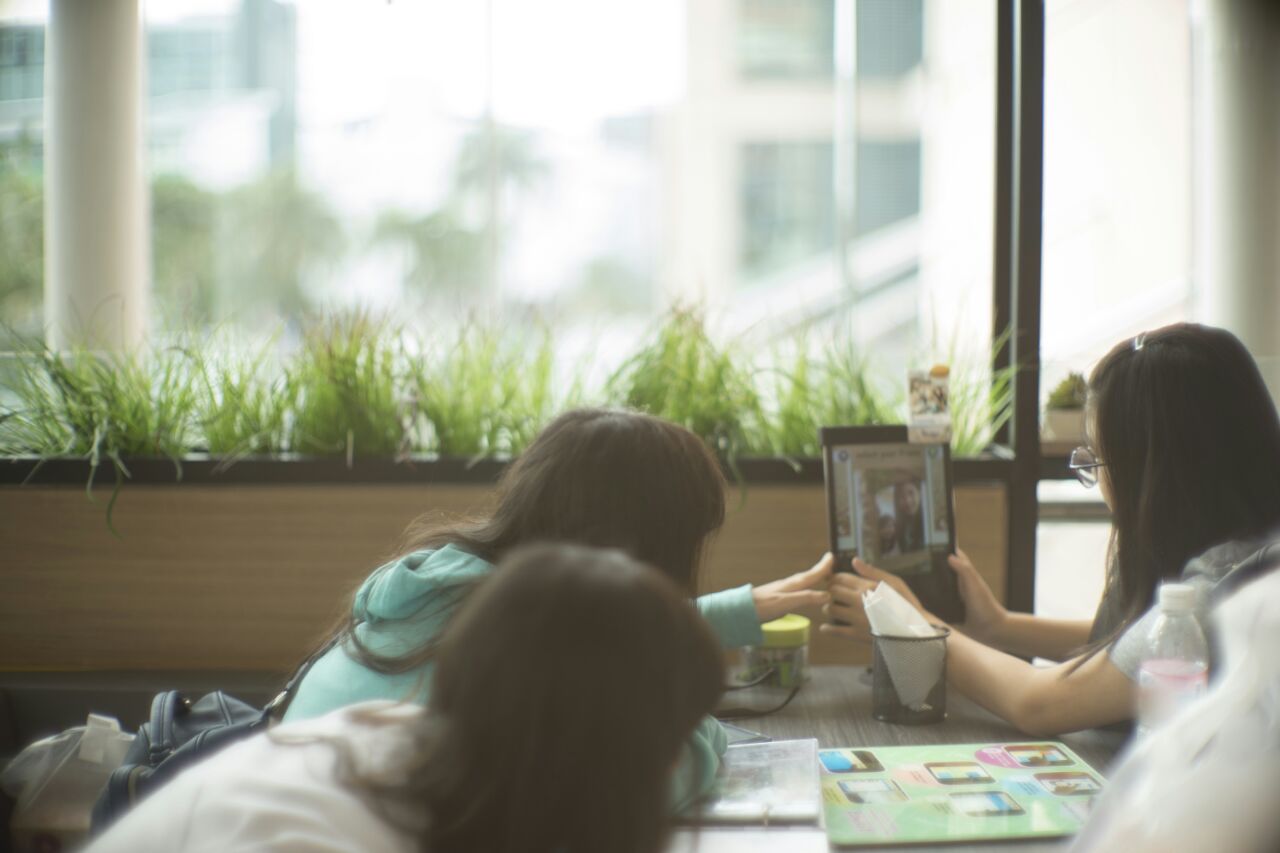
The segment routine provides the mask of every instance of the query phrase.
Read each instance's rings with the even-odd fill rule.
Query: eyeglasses
[[[1074,472],[1077,478],[1085,487],[1090,488],[1096,485],[1098,481],[1098,468],[1104,467],[1106,463],[1098,459],[1092,449],[1082,446],[1074,449],[1071,454],[1068,463],[1068,469]]]

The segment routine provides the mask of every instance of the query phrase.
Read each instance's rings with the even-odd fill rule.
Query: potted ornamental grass
[[[1046,404],[1042,435],[1042,444],[1046,452],[1067,452],[1085,442],[1085,406],[1087,399],[1087,382],[1081,373],[1071,372],[1051,391]]]
[[[810,565],[828,546],[823,476],[816,441],[820,425],[901,422],[904,396],[847,341],[793,341],[768,356],[709,333],[702,312],[681,309],[668,314],[614,371],[593,386],[556,348],[549,329],[524,332],[478,323],[416,333],[369,314],[323,317],[296,334],[293,347],[224,345],[213,336],[191,334],[133,353],[56,352],[38,344],[6,362],[0,390],[0,583],[12,592],[0,598],[0,670],[286,672],[300,660],[341,610],[354,585],[395,551],[408,523],[421,516],[437,519],[483,512],[498,477],[545,423],[567,408],[582,405],[627,406],[676,421],[698,434],[720,457],[732,486],[725,525],[711,543],[701,575],[706,591],[768,581]],[[993,370],[985,359],[952,359],[957,525],[994,588],[1004,589],[1008,460],[984,450],[1009,410],[1012,372]],[[854,662],[848,645],[815,638],[815,660]],[[169,637],[162,647],[146,638]]]

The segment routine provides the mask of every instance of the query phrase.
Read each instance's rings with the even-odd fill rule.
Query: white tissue
[[[943,674],[941,670],[945,654],[945,642],[915,645],[911,648],[887,643],[880,644],[880,651],[899,699],[909,710],[921,710],[930,691]],[[863,595],[863,606],[873,634],[888,637],[940,637],[940,632],[932,625],[890,585],[882,582]]]
[[[885,636],[898,637],[928,637],[937,636],[938,631],[910,604],[889,584],[880,582],[871,590],[863,594],[863,605],[873,633]]]

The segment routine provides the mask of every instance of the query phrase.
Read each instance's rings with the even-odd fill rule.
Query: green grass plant
[[[876,379],[868,361],[851,342],[831,341],[819,349],[812,348],[806,338],[793,341],[790,351],[775,352],[773,369],[763,372],[764,396],[770,401],[764,422],[763,439],[752,444],[772,455],[788,457],[813,457],[822,455],[817,432],[823,426],[883,424],[897,421],[898,404]]]
[[[403,337],[400,329],[367,312],[357,311],[328,317],[306,331],[301,349],[286,368],[285,391],[294,413],[287,427],[289,449],[304,455],[345,456],[349,463],[356,457],[397,457],[411,450],[413,413],[411,401],[405,391]]]
[[[505,330],[496,325],[473,320],[460,326],[455,336],[428,349],[411,369],[413,390],[432,435],[425,448],[446,456],[477,458],[514,456],[523,450],[564,401],[557,398],[555,386],[555,350],[548,330],[522,334]]]
[[[292,406],[291,387],[282,375],[271,370],[271,349],[268,345],[245,357],[231,350],[222,359],[211,353],[193,352],[192,356],[202,380],[199,420],[206,448],[210,455],[223,458],[228,464],[245,456],[278,454],[287,449],[289,418]]]
[[[468,321],[424,348],[397,326],[365,311],[322,318],[304,332],[301,349],[279,368],[268,345],[242,356],[243,347],[190,346],[148,350],[132,355],[100,355],[82,349],[61,353],[30,343],[11,361],[0,397],[0,455],[84,458],[95,468],[108,463],[125,479],[128,457],[180,458],[199,446],[226,460],[291,451],[305,455],[399,458],[415,450],[468,458],[517,456],[556,413],[583,400],[582,378],[566,380],[557,370],[556,347],[549,329],[514,331],[495,322]],[[780,346],[762,370],[739,345],[718,343],[698,309],[675,308],[590,400],[633,408],[676,421],[701,436],[729,465],[742,456],[814,457],[821,454],[816,433],[821,426],[902,422],[903,399],[851,342],[834,339],[816,347],[803,337]],[[985,347],[967,353],[955,341],[933,350],[933,361],[949,364],[954,453],[959,456],[980,454],[1011,415],[1014,368],[994,370]]]
[[[86,457],[96,464],[104,458],[119,462],[129,456],[164,457],[179,460],[194,446],[197,398],[188,362],[180,351],[171,349],[127,355],[99,354],[78,348],[60,354],[42,345],[30,348],[20,358],[8,391],[13,401],[4,413],[4,428],[0,435],[0,451],[7,455]]]
[[[764,449],[758,446],[764,439],[764,413],[753,370],[744,354],[732,347],[722,347],[712,339],[701,311],[677,307],[666,316],[647,343],[609,378],[606,391],[609,401],[678,422],[701,437],[727,462]]]
[[[91,466],[86,488],[90,490],[100,465],[110,464],[116,483],[106,510],[109,527],[121,483],[129,476],[128,457],[162,457],[172,459],[180,479],[182,458],[194,448],[199,398],[187,358],[177,349],[149,350],[131,354],[99,354],[81,348],[59,353],[45,346],[28,344],[13,373],[6,393],[10,401],[0,413],[0,455],[84,458]]]
[[[1050,410],[1079,410],[1085,408],[1088,396],[1088,384],[1083,374],[1076,372],[1071,372],[1053,388],[1048,397],[1046,408]]]
[[[950,366],[949,392],[952,421],[952,451],[954,456],[978,456],[990,445],[999,429],[1010,420],[1013,410],[1013,385],[1018,369],[1016,364],[997,369],[993,362],[994,356],[1009,340],[1010,334],[1007,330],[995,340],[990,350],[977,353],[963,351],[954,339],[947,348],[945,358],[939,359]]]

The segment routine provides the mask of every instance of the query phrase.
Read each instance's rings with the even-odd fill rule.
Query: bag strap
[[[298,686],[318,660],[339,645],[344,635],[338,634],[331,638],[296,669],[281,690],[263,709],[261,720],[266,721],[282,717],[294,698]]]
[[[156,694],[153,698],[150,713],[148,756],[150,762],[153,766],[166,758],[176,747],[173,722],[178,707],[183,701],[181,693],[175,689]]]
[[[1238,564],[1214,589],[1211,596],[1214,603],[1220,602],[1247,584],[1276,569],[1280,569],[1280,541],[1276,541],[1253,553]]]

